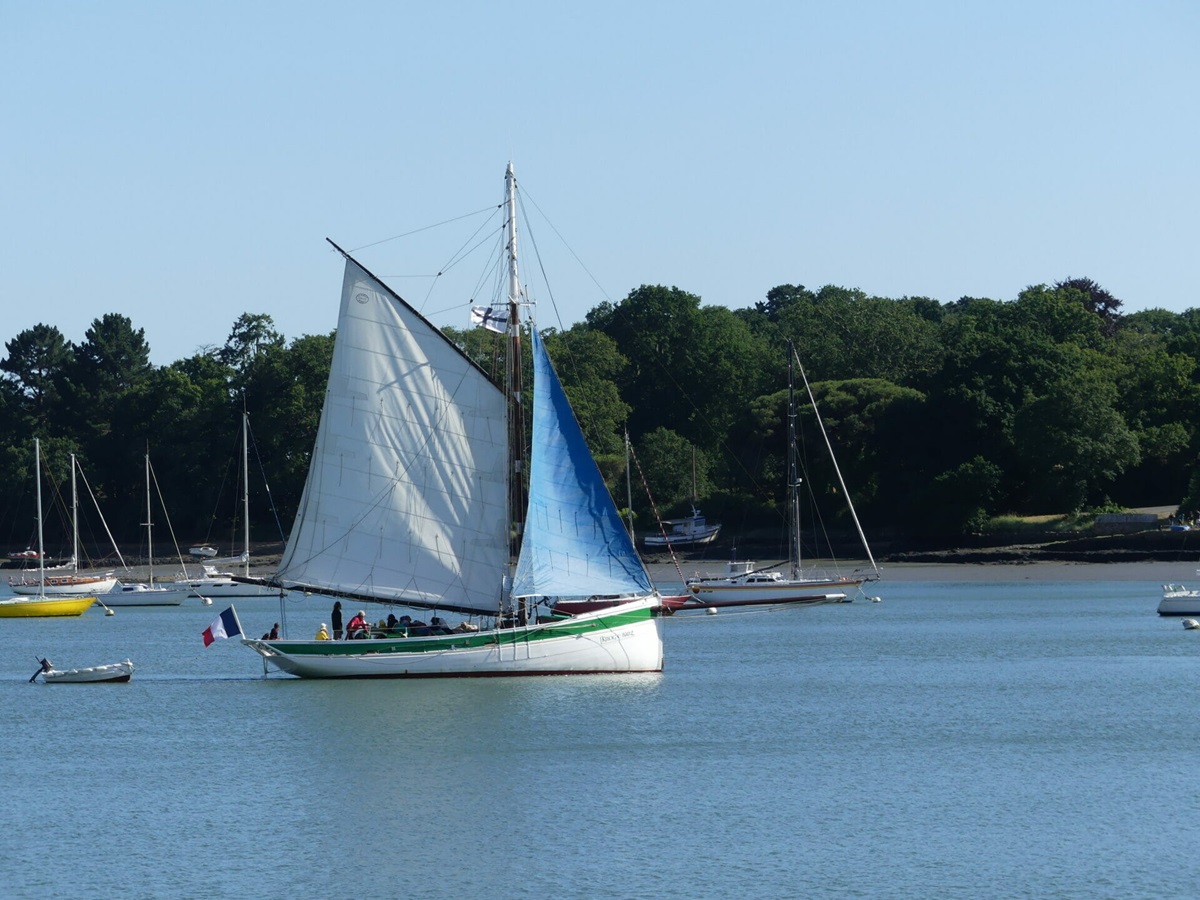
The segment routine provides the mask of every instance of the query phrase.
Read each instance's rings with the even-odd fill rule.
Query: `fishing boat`
[[[517,266],[517,184],[511,163],[506,170],[502,227],[507,295],[495,301],[499,315],[479,319],[506,321],[508,362],[502,387],[418,311],[332,241],[346,261],[330,376],[299,512],[272,584],[333,596],[436,611],[446,626],[414,633],[398,628],[364,640],[242,640],[282,672],[305,677],[442,677],[661,672],[663,662],[661,605],[587,445],[535,325],[521,326],[520,315],[532,305],[520,287]],[[555,599],[597,596],[620,597],[620,602],[595,611],[565,616],[551,612]],[[534,381],[531,405],[522,401],[520,349],[524,335],[529,337]],[[527,408],[532,408],[529,466],[519,425]],[[462,617],[454,627],[443,614]]]
[[[67,669],[56,669],[48,659],[42,659],[40,668],[29,681],[34,682],[40,675],[46,684],[63,683],[122,683],[130,681],[134,668],[133,663],[128,659],[115,663],[90,667]]]
[[[721,524],[709,524],[701,511],[693,506],[690,516],[662,521],[662,533],[646,535],[643,540],[645,547],[681,547],[707,545],[716,540],[721,528]]]
[[[39,592],[34,596],[19,595],[9,598],[0,599],[0,618],[58,617],[79,616],[97,600],[92,596],[48,596],[43,592]],[[44,561],[40,449],[40,441],[35,438],[35,474],[37,505],[37,526],[39,574],[38,584],[44,583]]]
[[[777,570],[777,565],[759,567],[752,561],[730,561],[724,574],[697,576],[687,581],[686,586],[698,603],[705,606],[775,604],[795,604],[810,605],[847,600],[846,591],[859,592],[864,582],[878,580],[879,572],[833,453],[832,445],[821,421],[815,398],[793,346],[788,342],[788,403],[787,414],[789,559],[783,564],[788,566],[787,575]],[[801,551],[800,490],[802,482],[799,471],[795,370],[800,373],[840,484],[872,572],[844,575],[804,568]]]
[[[145,456],[145,471],[147,506],[147,520],[145,524],[147,537],[148,582],[122,583],[105,598],[107,606],[179,606],[188,596],[193,596],[190,587],[185,588],[155,584],[154,575],[152,496],[151,489],[151,466],[148,452]]]
[[[68,565],[70,572],[61,574],[47,574],[44,565],[40,565],[37,577],[10,577],[9,585],[15,594],[23,595],[74,597],[84,597],[111,592],[117,583],[117,576],[112,572],[101,574],[80,574],[78,563],[79,551],[78,499],[76,476],[77,462],[72,453],[71,459],[72,515],[72,555]],[[39,553],[40,560],[45,554]]]

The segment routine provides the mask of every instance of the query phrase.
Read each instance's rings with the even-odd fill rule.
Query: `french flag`
[[[203,633],[203,640],[206,648],[218,639],[225,639],[242,633],[234,609],[230,607],[221,613]]]

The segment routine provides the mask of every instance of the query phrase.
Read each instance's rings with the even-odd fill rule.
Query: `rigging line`
[[[128,572],[129,569],[99,507],[97,499],[81,467],[76,459],[75,464],[79,475],[83,482],[94,505],[101,522],[116,554],[117,558],[120,562],[122,569]]]
[[[401,234],[386,238],[355,248],[349,252],[353,253],[429,230],[487,212],[495,210],[497,206],[489,205],[489,206],[445,220],[415,229]]]
[[[266,474],[265,467],[248,417],[247,415],[246,427],[249,438],[254,451],[254,457],[258,464],[266,493],[269,507],[273,515],[281,539],[286,541],[286,536],[278,513]],[[246,547],[247,553],[250,547]]]
[[[571,246],[561,234],[547,214],[542,210],[533,197],[529,197],[529,202],[539,213],[562,243],[568,252],[576,261],[605,298],[611,302],[611,298],[605,288],[592,273]],[[522,199],[529,194],[521,190]],[[528,216],[526,220],[528,225]]]
[[[172,522],[165,504],[160,485],[157,479],[157,475],[153,465],[148,459],[149,468],[151,477],[171,538],[175,550],[185,577],[187,573],[186,567],[178,541],[174,531]]]
[[[662,534],[666,539],[666,533],[662,526],[662,519],[655,500],[651,492],[638,458],[631,443],[629,447],[630,456],[636,466],[645,491]],[[686,579],[683,574],[675,551],[668,538],[666,545],[677,573],[682,581],[686,584]]]
[[[489,223],[485,222],[451,255],[446,263],[441,266],[436,274],[432,278],[428,289],[420,305],[423,310],[441,277],[471,256],[477,249],[487,243],[489,235],[494,234],[494,230],[487,233],[475,243],[471,244]],[[485,266],[485,271],[495,264],[491,263]]]
[[[865,551],[873,569],[878,573],[878,567],[871,551],[843,478],[822,420],[810,386],[802,365],[801,365],[797,353],[796,362],[810,399],[819,426],[832,460],[834,469],[836,473],[856,528]]]

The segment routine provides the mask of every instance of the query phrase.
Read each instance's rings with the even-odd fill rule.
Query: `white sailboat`
[[[72,519],[72,555],[69,565],[70,573],[47,574],[44,565],[39,565],[39,573],[36,579],[25,577],[10,577],[10,586],[15,594],[66,597],[86,597],[109,593],[117,585],[117,576],[112,572],[101,574],[80,574],[78,563],[79,553],[78,497],[76,475],[77,464],[75,456],[71,454]]]
[[[428,626],[377,631],[367,640],[243,640],[268,662],[284,672],[307,677],[499,676],[662,671],[661,605],[585,442],[535,326],[529,328],[534,374],[529,492],[524,525],[510,521],[523,510],[509,488],[523,480],[523,440],[512,438],[510,410],[519,402],[520,293],[516,257],[517,187],[511,163],[506,172],[505,210],[509,363],[506,392],[410,305],[337,246],[346,261],[331,372],[305,490],[275,582],[307,591],[437,612]],[[555,598],[597,596],[620,597],[623,602],[592,612],[560,617],[549,612]],[[514,573],[510,566],[514,534],[522,540]],[[439,622],[446,613],[465,617],[455,629]]]
[[[820,418],[815,399],[790,341],[788,351],[788,495],[789,557],[787,574],[777,571],[777,566],[758,567],[753,561],[730,561],[724,574],[699,576],[689,580],[686,585],[697,603],[708,606],[730,605],[811,604],[846,601],[846,591],[858,591],[865,582],[878,580],[880,574],[833,454],[833,449]],[[797,416],[794,370],[799,370],[831,458],[872,572],[845,575],[804,568],[801,550],[800,494],[801,479],[799,473],[797,442]]]
[[[278,588],[236,579],[233,572],[220,570],[216,565],[229,559],[202,564],[202,575],[195,577],[189,575],[186,568],[182,576],[165,584],[172,589],[185,589],[206,603],[216,600],[259,598],[278,598],[286,592]],[[230,558],[243,564],[242,579],[250,579],[250,566],[249,485],[249,436],[248,415],[243,411],[242,421],[243,523],[243,551],[239,556]],[[191,553],[212,548],[191,548]]]
[[[149,572],[148,583],[122,583],[106,597],[107,606],[178,606],[188,597],[193,595],[190,588],[156,585],[154,580],[153,557],[153,533],[151,493],[151,468],[148,452],[145,456],[145,471],[147,506],[147,520],[145,524],[147,531],[147,553]]]
[[[47,595],[44,590],[37,590],[34,595],[22,595],[0,599],[0,618],[17,618],[79,616],[96,601],[95,596]],[[37,529],[39,574],[38,585],[43,585],[45,577],[42,506],[40,451],[40,441],[35,438],[35,473],[37,505]]]

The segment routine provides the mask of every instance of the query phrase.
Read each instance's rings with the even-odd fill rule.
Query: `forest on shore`
[[[545,341],[594,454],[620,506],[626,506],[626,433],[632,450],[632,504],[639,532],[695,506],[726,527],[726,540],[774,534],[783,529],[787,446],[787,346],[794,346],[866,533],[913,546],[946,546],[986,529],[994,517],[1180,504],[1182,509],[1200,509],[1196,412],[1200,391],[1200,310],[1121,312],[1122,303],[1089,278],[1070,278],[1053,285],[1032,285],[1010,301],[966,297],[947,303],[920,297],[884,298],[841,287],[777,286],[750,308],[703,306],[699,297],[675,287],[641,285],[620,301],[602,303],[569,330],[544,330]],[[118,541],[144,541],[146,515],[145,456],[150,456],[155,487],[179,541],[239,544],[242,413],[248,414],[251,432],[249,485],[255,541],[276,541],[285,535],[300,500],[329,370],[334,334],[284,337],[265,313],[244,314],[233,324],[225,344],[163,366],[152,365],[144,332],[122,314],[97,317],[78,345],[66,340],[55,325],[39,324],[6,341],[0,372],[0,543],[19,550],[30,543],[35,516],[33,438],[41,439],[49,537],[69,492],[71,455]],[[811,490],[805,517],[838,532],[848,530],[842,492],[801,383],[802,477]],[[484,329],[445,329],[449,338],[486,370],[500,375],[503,336]],[[155,543],[167,540],[156,514]]]

